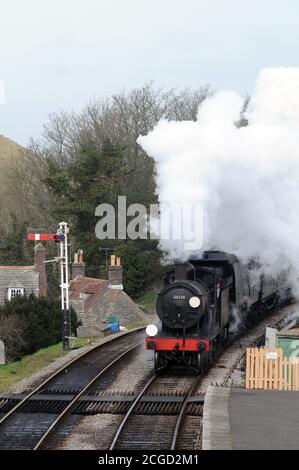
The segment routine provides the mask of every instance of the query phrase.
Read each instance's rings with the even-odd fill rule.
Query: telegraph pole
[[[112,253],[113,249],[105,247],[101,247],[100,245],[99,249],[100,253],[101,251],[105,251],[106,263],[106,271],[108,271],[108,252],[111,251]]]

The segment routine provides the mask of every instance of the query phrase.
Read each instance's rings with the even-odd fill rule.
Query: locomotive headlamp
[[[201,302],[199,297],[195,296],[194,296],[189,299],[189,305],[193,308],[197,308],[199,307]]]
[[[153,337],[157,335],[158,331],[158,329],[156,325],[152,324],[151,324],[146,327],[146,334],[151,337]]]

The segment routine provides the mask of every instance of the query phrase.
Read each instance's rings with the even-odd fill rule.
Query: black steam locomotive
[[[156,306],[158,316],[161,321],[161,328],[151,324],[147,328],[146,348],[155,351],[155,369],[159,370],[174,361],[195,368],[198,372],[203,373],[213,359],[222,349],[228,340],[231,326],[237,322],[238,329],[247,329],[268,312],[272,311],[281,302],[291,299],[291,290],[287,280],[287,271],[282,272],[276,277],[263,273],[259,264],[253,261],[246,265],[241,264],[235,255],[217,251],[205,251],[200,259],[189,260],[187,263],[177,264],[174,270],[167,273],[164,287],[158,295]]]

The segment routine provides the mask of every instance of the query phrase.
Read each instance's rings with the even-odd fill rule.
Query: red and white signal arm
[[[41,233],[42,234],[29,233],[27,239],[30,241],[49,241],[54,239],[54,235],[53,234],[49,234]]]

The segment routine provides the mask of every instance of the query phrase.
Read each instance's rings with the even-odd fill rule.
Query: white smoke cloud
[[[197,121],[172,122],[162,121],[146,136],[139,136],[138,142],[148,154],[155,159],[157,171],[157,184],[160,203],[202,204],[204,208],[204,246],[197,249],[216,248],[237,254],[241,260],[259,256],[263,264],[279,268],[290,263],[299,270],[299,68],[269,68],[260,71],[247,116],[249,126],[237,128],[235,124],[240,118],[244,99],[235,92],[221,92],[206,100],[199,109]],[[182,244],[164,241],[162,247],[170,250],[173,255],[185,258],[191,254],[183,251]]]

